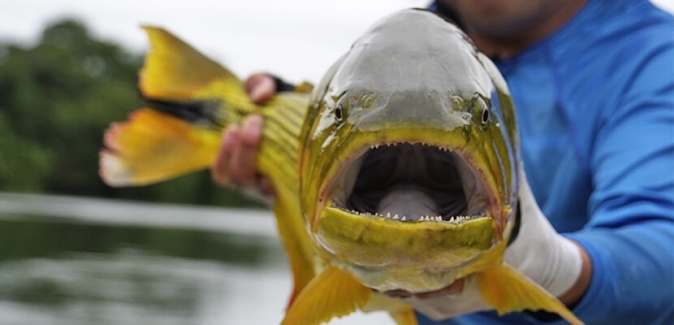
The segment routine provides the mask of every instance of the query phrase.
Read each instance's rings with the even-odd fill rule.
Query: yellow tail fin
[[[298,191],[298,161],[299,133],[308,106],[308,93],[312,87],[307,83],[300,85],[294,92],[276,95],[263,106],[258,106],[251,103],[242,83],[236,76],[165,30],[153,27],[143,27],[149,37],[151,47],[140,75],[139,87],[147,106],[131,114],[128,121],[114,124],[106,131],[104,139],[105,148],[100,153],[100,176],[110,186],[131,186],[151,184],[209,167],[213,162],[221,141],[221,130],[231,123],[238,123],[246,114],[260,113],[265,121],[257,166],[259,172],[269,177],[278,193],[274,208],[280,235],[285,245],[293,272],[295,285],[290,303],[314,277],[314,258],[311,241],[305,228],[297,197]]]
[[[570,323],[574,325],[582,325],[582,322],[556,298],[539,286],[511,267],[505,264],[502,264],[497,266],[489,267],[476,274],[479,288],[482,297],[487,304],[495,308],[500,315],[508,312],[521,311],[526,309],[534,311],[539,310],[543,310],[556,313]]]
[[[229,123],[236,122],[256,108],[250,103],[241,81],[230,72],[163,29],[152,27],[143,27],[149,36],[151,48],[139,77],[139,87],[148,107],[132,113],[127,122],[113,124],[105,133],[104,142],[106,148],[100,153],[100,175],[107,184],[113,186],[125,186],[150,184],[206,168],[214,161],[220,139],[221,130]]]
[[[212,163],[219,144],[219,137],[211,131],[195,128],[184,120],[163,114],[155,110],[145,108],[132,113],[127,122],[113,123],[104,135],[104,142],[107,149],[103,149],[100,154],[100,175],[106,184],[113,186],[138,185],[150,184],[173,177],[205,168]]]
[[[224,81],[241,90],[240,94],[245,96],[240,80],[230,72],[220,65],[202,54],[175,36],[161,28],[147,26],[143,26],[150,40],[151,50],[146,56],[145,64],[140,73],[139,87],[144,96],[151,98],[166,98],[176,100],[189,100],[197,97],[207,89],[211,83]]]

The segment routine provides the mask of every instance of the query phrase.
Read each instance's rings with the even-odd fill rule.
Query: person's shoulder
[[[552,51],[547,51],[556,66],[566,66],[575,70],[580,66],[593,66],[600,70],[602,66],[610,70],[614,69],[616,63],[627,61],[635,62],[642,58],[648,57],[654,49],[664,47],[674,47],[674,38],[672,34],[674,27],[674,16],[656,7],[649,0],[589,0],[583,9],[563,28],[544,43]]]
[[[617,43],[628,44],[635,42],[642,42],[646,40],[650,43],[674,43],[672,33],[674,26],[674,16],[655,6],[649,0],[593,0],[588,3],[588,11],[592,11],[584,21],[583,28],[591,36],[588,40],[600,41],[605,44],[609,43],[613,44]]]
[[[583,11],[579,15],[578,21],[569,37],[564,40],[561,52],[556,55],[557,62],[573,62],[572,66],[577,67],[577,63],[591,65],[600,70],[602,66],[611,71],[618,69],[630,69],[642,64],[655,55],[666,55],[674,49],[674,16],[656,7],[649,0],[590,0]]]
[[[575,111],[584,116],[594,113],[605,117],[588,118],[581,122],[599,124],[607,116],[614,114],[618,107],[631,108],[622,104],[628,100],[647,98],[662,93],[661,89],[668,87],[672,82],[671,74],[662,73],[671,69],[674,58],[674,17],[654,6],[648,0],[589,0],[586,8],[580,13],[572,27],[549,53],[553,63],[555,76],[561,97],[565,99],[563,105],[567,110]],[[583,127],[589,131],[593,127]]]

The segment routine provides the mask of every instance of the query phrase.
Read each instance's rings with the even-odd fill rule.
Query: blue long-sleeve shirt
[[[496,63],[509,85],[517,111],[524,164],[528,180],[541,209],[557,231],[583,245],[592,262],[591,283],[584,296],[572,311],[587,324],[674,324],[674,17],[656,8],[646,0],[592,0],[587,3],[576,16],[550,36],[511,59]],[[485,312],[434,323],[419,315],[420,324],[534,324],[538,321],[526,313],[513,313],[500,318],[493,312]]]

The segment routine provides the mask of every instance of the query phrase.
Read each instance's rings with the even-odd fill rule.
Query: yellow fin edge
[[[495,308],[500,315],[510,312],[529,310],[543,310],[557,314],[570,323],[574,325],[583,325],[584,323],[580,320],[562,303],[556,298],[515,269],[505,264],[489,267],[477,273],[478,284],[479,290],[484,301],[489,305]]]
[[[284,319],[281,325],[317,325],[328,321],[334,317],[341,317],[351,313],[363,307],[367,302],[372,293],[370,289],[362,285],[353,275],[334,266],[328,266],[324,271],[312,279],[300,293],[288,310]]]

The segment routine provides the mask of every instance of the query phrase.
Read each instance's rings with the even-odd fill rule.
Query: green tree
[[[58,193],[101,195],[110,193],[95,177],[97,166],[97,152],[101,142],[101,131],[113,120],[122,119],[132,109],[140,105],[134,89],[136,71],[140,67],[141,57],[130,54],[113,44],[93,39],[82,25],[73,21],[65,21],[49,27],[44,31],[38,45],[29,49],[4,45],[4,54],[0,67],[0,112],[3,116],[0,126],[3,139],[0,149],[2,160],[0,164],[0,185],[3,190],[45,190]]]
[[[112,121],[124,120],[129,113],[142,105],[137,88],[137,73],[142,63],[142,56],[130,53],[118,45],[92,37],[85,27],[76,21],[66,20],[47,27],[36,46],[27,48],[11,44],[0,44],[0,191],[24,191],[125,198],[166,202],[235,205],[244,206],[253,204],[235,193],[214,187],[206,173],[199,173],[162,184],[136,189],[115,189],[105,186],[98,176],[98,152],[101,148],[103,132]]]

